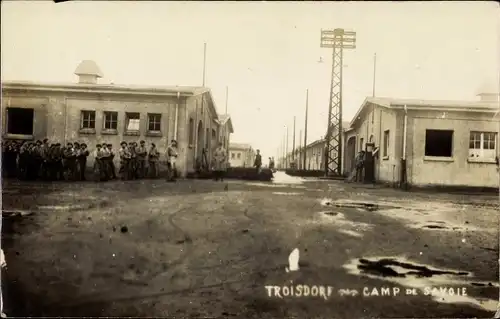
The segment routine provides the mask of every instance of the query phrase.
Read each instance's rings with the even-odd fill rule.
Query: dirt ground
[[[498,197],[399,192],[391,189],[372,189],[342,182],[310,180],[302,181],[279,177],[275,183],[194,181],[188,180],[170,183],[160,180],[79,184],[57,183],[52,184],[5,182],[3,186],[3,219],[2,246],[6,254],[7,268],[1,273],[6,314],[10,316],[134,316],[274,318],[431,317],[492,317],[498,296]],[[364,287],[394,287],[402,288],[431,286],[467,287],[468,299],[434,298],[427,296],[363,296]],[[269,296],[265,286],[281,285],[298,284],[333,286],[335,291],[327,300],[319,298],[278,298]],[[287,273],[288,256],[295,247],[300,251],[300,271]],[[358,296],[340,296],[337,289],[358,290]],[[418,270],[418,275],[402,274],[402,268]],[[448,274],[428,269],[453,269]]]

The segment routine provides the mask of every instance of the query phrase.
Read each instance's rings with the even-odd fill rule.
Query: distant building
[[[102,73],[94,61],[85,60],[77,68],[75,73],[78,77],[78,83],[55,84],[6,81],[2,83],[2,123],[4,139],[16,139],[33,140],[47,138],[52,142],[84,142],[93,150],[96,144],[104,142],[113,144],[114,149],[118,149],[121,141],[135,141],[144,140],[148,143],[155,143],[162,154],[162,160],[170,140],[177,139],[179,147],[179,156],[178,167],[183,175],[194,170],[196,159],[201,157],[204,149],[208,160],[212,155],[213,150],[218,141],[228,144],[233,129],[230,117],[226,115],[222,117],[217,114],[215,102],[209,89],[201,87],[187,87],[177,86],[161,87],[99,84],[98,79],[102,77]],[[93,165],[94,158],[90,157],[87,165]]]
[[[283,159],[280,159],[280,167],[288,165],[290,168],[290,164],[294,162],[296,163],[298,169],[313,170],[325,170],[325,154],[326,143],[324,137],[309,143],[306,147],[302,147],[297,150],[293,157],[291,151],[286,157],[284,162]],[[342,129],[344,132],[349,129],[349,122],[342,122]],[[304,168],[304,155],[306,159]]]
[[[229,160],[231,167],[252,167],[255,157],[255,152],[251,145],[247,144],[235,143],[231,143],[229,147]]]
[[[480,101],[446,101],[412,100],[385,98],[366,98],[350,124],[350,129],[345,132],[344,162],[343,169],[346,174],[354,168],[354,160],[357,152],[365,149],[367,141],[373,143],[378,150],[375,160],[375,179],[381,182],[398,183],[403,179],[402,158],[406,159],[406,180],[411,185],[423,186],[428,185],[492,187],[499,187],[499,177],[496,169],[495,160],[499,153],[499,122],[495,117],[499,110],[499,94],[495,92],[479,93]]]

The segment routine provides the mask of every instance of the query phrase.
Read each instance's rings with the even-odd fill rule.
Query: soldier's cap
[[[177,144],[177,141],[173,139],[172,141],[171,139],[171,143],[173,143]]]
[[[61,143],[56,143],[55,146],[61,146]]]
[[[42,142],[39,140],[36,141],[37,144],[41,144]]]
[[[83,143],[79,146],[86,147],[87,147],[87,144]]]
[[[69,142],[68,141],[67,146],[73,145],[71,142]]]
[[[101,147],[101,144],[96,144],[96,147]]]
[[[74,142],[74,145],[81,145],[77,142]]]
[[[107,144],[108,147],[112,147],[112,144]]]
[[[46,137],[43,141],[43,143],[47,143],[48,141],[48,139]]]
[[[119,144],[122,146],[125,145],[126,147],[127,143],[128,142],[123,141]]]
[[[141,140],[140,143],[143,144],[146,142],[143,140]]]
[[[151,146],[155,147],[157,146],[153,143],[151,143]]]

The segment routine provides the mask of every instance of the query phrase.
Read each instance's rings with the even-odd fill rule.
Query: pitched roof
[[[100,92],[107,92],[111,93],[115,92],[128,93],[138,93],[173,94],[177,94],[177,92],[184,95],[197,95],[210,92],[210,89],[204,87],[184,86],[179,86],[175,85],[169,86],[137,85],[105,84],[61,83],[44,83],[29,81],[2,81],[2,89],[18,89],[59,91],[63,90],[67,91]]]
[[[233,133],[234,133],[234,129],[232,123],[230,115],[226,114],[218,114],[218,120],[220,125],[224,125],[227,123],[229,127],[230,132]]]
[[[465,112],[479,112],[494,113],[498,111],[499,107],[498,103],[487,101],[466,101],[444,100],[432,100],[410,99],[391,98],[381,97],[367,97],[364,101],[351,121],[349,127],[353,126],[357,119],[359,119],[361,113],[370,103],[390,109],[401,109],[405,108],[413,110],[423,110],[427,111],[432,110],[452,112],[454,111]]]
[[[342,131],[344,132],[350,129],[350,122],[346,121],[342,121]],[[328,136],[329,130],[330,127],[329,127],[326,132],[325,136]]]

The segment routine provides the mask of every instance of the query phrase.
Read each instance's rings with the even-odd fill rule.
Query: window
[[[216,132],[213,128],[212,130],[212,139],[215,139],[216,137]]]
[[[425,156],[444,157],[452,157],[453,139],[453,130],[426,130],[425,145]]]
[[[140,125],[140,113],[126,113],[126,131],[139,131]]]
[[[383,152],[382,156],[384,157],[388,157],[388,152],[390,137],[390,132],[391,131],[387,130],[385,131],[384,132],[384,139]]]
[[[241,153],[237,153],[237,159],[241,159]]]
[[[496,150],[497,132],[471,132],[469,142],[469,157],[476,158],[480,158],[495,159],[496,154]]]
[[[8,134],[29,135],[33,135],[34,111],[34,109],[26,108],[7,108],[7,129],[6,133]]]
[[[194,143],[194,121],[191,117],[189,120],[189,145],[193,145]]]
[[[364,149],[364,139],[362,138],[360,138],[359,151],[363,151]]]
[[[95,124],[96,112],[94,111],[82,111],[81,114],[81,128],[84,129],[95,129]]]
[[[148,114],[148,131],[156,132],[160,132],[161,130],[161,114]]]
[[[104,129],[109,130],[117,130],[117,126],[118,114],[117,112],[104,112]]]
[[[235,153],[231,153],[231,159],[235,159]]]

